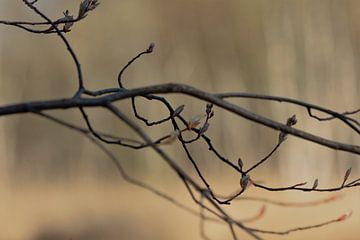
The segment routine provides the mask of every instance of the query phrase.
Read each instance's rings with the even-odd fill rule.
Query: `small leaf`
[[[318,185],[318,179],[316,179],[313,184],[312,190],[316,189]]]
[[[172,115],[172,117],[175,117],[179,115],[184,109],[185,105],[181,105],[177,107],[174,111]]]
[[[98,0],[83,0],[80,4],[78,16],[80,18],[86,17],[86,13],[95,9],[100,3]]]
[[[201,129],[200,128],[199,135],[203,135],[208,129],[209,128],[209,124],[207,121]]]
[[[350,167],[346,172],[344,176],[343,185],[344,185],[351,173],[352,168]]]
[[[90,4],[88,5],[87,10],[90,11],[94,10],[100,3],[98,0],[90,0]]]
[[[89,0],[85,0],[81,2],[80,5],[79,10],[79,14],[78,12],[79,17],[84,17],[85,15],[88,3]]]

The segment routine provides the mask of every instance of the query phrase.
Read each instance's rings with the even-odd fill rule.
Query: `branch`
[[[71,124],[65,121],[45,113],[40,112],[38,113],[34,113],[42,117],[69,129],[74,130],[82,134],[87,138],[101,150],[114,164],[121,177],[127,182],[134,185],[144,189],[160,197],[176,206],[185,211],[193,215],[198,216],[199,214],[198,212],[190,208],[168,195],[164,193],[145,183],[133,178],[127,174],[120,162],[110,150],[109,150],[102,144],[98,140],[91,136],[91,132],[86,129],[81,128]],[[205,219],[208,220],[213,221],[216,219]]]
[[[231,226],[235,224],[242,229],[247,233],[256,239],[262,239],[251,231],[250,232],[246,226],[239,222],[234,222],[222,208],[217,205],[209,194],[204,194],[202,189],[193,179],[189,177],[187,173],[182,170],[167,154],[156,145],[152,141],[143,130],[132,121],[125,115],[121,112],[114,106],[110,104],[104,106],[107,108],[114,114],[123,121],[131,128],[147,143],[154,149],[154,151],[158,153],[164,160],[179,176],[185,182],[193,187],[197,192],[201,193],[204,198],[216,209],[220,212],[223,217],[221,218],[225,221]]]
[[[161,93],[165,94],[174,93],[179,93],[190,96],[212,103],[217,106],[244,118],[276,130],[281,131],[332,149],[353,153],[359,155],[360,153],[360,146],[348,144],[330,140],[286,125],[282,123],[274,121],[270,119],[254,113],[234,104],[221,99],[215,94],[208,93],[190,86],[182,84],[176,84],[171,83],[167,84],[162,84],[128,90],[96,98],[89,99],[85,98],[64,99],[60,99],[45,101],[40,101],[28,102],[4,106],[0,107],[0,116],[12,114],[31,112],[36,110],[38,111],[54,109],[63,109],[83,107],[96,107],[103,106],[110,102],[114,102],[136,96],[142,96],[148,94],[152,94]]]
[[[50,30],[54,29],[60,38],[61,38],[65,45],[73,60],[76,67],[78,78],[78,89],[74,97],[79,97],[81,93],[82,93],[84,89],[83,76],[80,63],[75,53],[70,44],[64,35],[59,29],[57,26],[57,24],[35,7],[33,4],[26,0],[22,0],[25,4],[27,6],[44,19],[50,24],[52,29]],[[93,10],[93,9],[89,9],[91,10],[86,10],[83,15],[81,15],[79,10],[79,17],[84,16],[87,11]],[[95,8],[98,4],[96,6],[96,0],[95,3]]]
[[[353,119],[349,119],[346,115],[354,114],[360,111],[360,109],[351,112],[339,113],[332,110],[309,103],[302,101],[294,99],[278,96],[274,96],[258,94],[250,93],[238,93],[235,92],[231,93],[223,93],[217,94],[215,95],[223,99],[230,98],[248,98],[262,100],[268,100],[273,101],[290,103],[296,105],[301,106],[307,109],[309,113],[309,115],[313,117],[311,113],[311,109],[314,109],[327,114],[331,115],[333,117],[330,119],[336,118],[342,121],[351,128],[359,134],[360,134],[360,129],[355,126],[348,120],[353,121]]]
[[[348,213],[344,214],[339,217],[335,219],[323,222],[318,224],[310,225],[302,227],[298,227],[290,229],[283,231],[270,231],[251,228],[252,231],[260,233],[268,234],[281,235],[285,235],[289,234],[293,232],[307,230],[321,227],[334,223],[340,222],[345,220],[351,216],[352,215],[352,211]]]

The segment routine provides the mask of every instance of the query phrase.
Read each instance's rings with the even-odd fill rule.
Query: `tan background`
[[[132,87],[170,82],[185,83],[210,92],[240,91],[286,96],[310,102],[341,111],[359,108],[359,79],[360,3],[356,1],[241,1],[223,0],[191,1],[139,0],[105,1],[83,21],[76,24],[67,36],[82,63],[86,87],[93,89],[115,87],[117,72],[131,57],[148,46],[151,41],[156,43],[155,52],[134,64],[124,76],[125,86]],[[0,233],[0,239],[199,239],[199,220],[155,196],[120,180],[110,160],[80,135],[32,115],[0,117],[0,221],[4,229]],[[72,96],[76,89],[76,70],[59,37],[34,35],[12,27],[0,26],[0,104]],[[291,137],[269,162],[254,173],[253,177],[277,186],[318,179],[321,187],[338,185],[347,168],[353,166],[353,179],[357,176],[358,156],[337,152]],[[356,211],[349,221],[315,230],[285,236],[283,239],[359,239],[359,189],[343,191],[344,198],[333,204],[303,209],[286,209],[270,206],[264,218],[250,225],[275,230],[317,223],[336,217],[349,210]],[[247,165],[265,155],[277,141],[277,133],[215,108],[215,117],[211,122],[209,134],[221,152],[234,162],[240,155]],[[117,147],[111,147],[131,175],[143,180],[195,207],[180,182],[159,157],[150,150],[134,151]],[[236,100],[243,107],[280,121],[295,113],[299,121],[297,127],[325,137],[359,145],[360,138],[338,122],[320,123],[308,118],[304,110],[289,105],[256,101]],[[192,152],[214,187],[225,194],[237,188],[239,177],[217,162],[202,143],[195,143]],[[40,20],[19,1],[0,0],[0,19],[13,20]],[[113,119],[111,115],[99,110],[89,110],[97,129],[129,136],[134,133]],[[61,12],[67,9],[76,15],[79,1],[48,1],[40,0],[38,6],[54,19],[61,17]],[[253,190],[247,194],[291,201],[304,201],[326,197],[328,194],[289,193],[273,194]],[[171,100],[174,105],[186,104],[185,116],[190,117],[204,111],[205,104],[188,98],[172,96]],[[262,204],[240,202],[229,208],[238,219],[253,215]],[[141,102],[139,107],[143,114],[153,119],[166,112],[158,104]],[[164,148],[193,175],[192,169],[177,144]],[[208,233],[215,239],[229,239],[228,228],[209,224]],[[78,110],[53,112],[58,116],[77,123],[80,118]],[[148,130],[154,138],[168,133],[172,128],[168,125]],[[129,111],[128,101],[119,105]],[[278,239],[275,235],[266,239]]]

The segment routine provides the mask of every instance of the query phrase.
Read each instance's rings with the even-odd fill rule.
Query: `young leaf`
[[[80,4],[78,16],[80,18],[86,17],[86,13],[95,9],[100,3],[98,0],[83,0]]]
[[[199,130],[199,135],[203,135],[208,129],[209,128],[209,124],[207,121],[202,128],[201,126],[200,132]]]
[[[87,11],[88,3],[89,5],[89,0],[85,0],[80,3],[80,4],[78,16],[80,17],[84,17],[87,15],[85,15]]]
[[[179,115],[184,109],[185,105],[181,105],[177,107],[174,111],[172,115],[172,117],[175,117]]]

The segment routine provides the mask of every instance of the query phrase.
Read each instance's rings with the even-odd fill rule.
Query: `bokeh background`
[[[360,59],[360,1],[349,1],[209,0],[205,1],[193,0],[135,0],[105,1],[84,20],[76,24],[67,36],[82,64],[86,86],[91,89],[115,87],[118,71],[133,56],[146,48],[150,42],[156,42],[155,52],[142,58],[127,71],[124,77],[124,85],[132,87],[172,82],[189,84],[209,92],[249,92],[285,96],[310,102],[340,111],[353,110],[360,107],[359,63]],[[29,239],[33,240],[76,239],[200,239],[199,219],[181,210],[155,195],[127,183],[120,178],[112,162],[90,142],[78,134],[32,114],[0,117],[0,220],[1,226],[0,239]],[[0,29],[0,100],[2,105],[22,101],[72,97],[77,87],[75,67],[62,42],[56,35],[34,35],[16,28],[2,25]],[[353,167],[352,179],[358,176],[358,156],[334,151],[290,136],[273,158],[251,176],[276,187],[306,181],[311,183],[318,177],[320,187],[330,187],[340,183],[347,168]],[[273,230],[280,230],[317,223],[338,217],[345,212],[353,210],[353,216],[345,222],[286,236],[263,236],[267,239],[358,239],[360,219],[359,189],[342,191],[340,200],[330,204],[305,208],[284,208],[268,205],[265,216],[250,226]],[[234,162],[240,156],[247,166],[268,153],[276,143],[278,133],[215,108],[215,115],[208,133],[218,150]],[[129,174],[154,186],[193,208],[197,208],[177,177],[160,158],[149,149],[137,151],[110,146]],[[247,109],[282,122],[293,114],[297,115],[299,128],[327,138],[359,145],[360,137],[337,121],[320,123],[307,117],[305,110],[290,105],[250,100],[231,100]],[[239,176],[220,163],[208,152],[204,143],[198,142],[191,147],[191,151],[210,182],[219,193],[228,194],[238,189]],[[105,111],[92,109],[88,111],[97,129],[130,137],[135,134]],[[0,0],[0,15],[2,20],[40,20],[20,1]],[[276,194],[252,189],[246,195],[293,202],[300,202],[326,198],[328,194],[289,192]],[[54,19],[60,18],[65,9],[76,15],[80,1],[41,0],[36,5]],[[183,96],[168,96],[173,105],[186,104],[184,114],[188,117],[204,112],[205,103]],[[242,219],[254,215],[263,203],[239,201],[227,209],[237,218]],[[175,143],[163,148],[192,175],[196,176],[179,145]],[[141,114],[154,119],[167,113],[158,103],[138,101]],[[206,228],[208,235],[215,239],[230,239],[228,227],[209,223]],[[83,124],[78,110],[52,111],[51,113],[74,123]],[[155,138],[170,133],[171,125],[146,130]],[[118,105],[130,114],[129,102],[125,101]],[[241,239],[248,237],[239,231]]]

